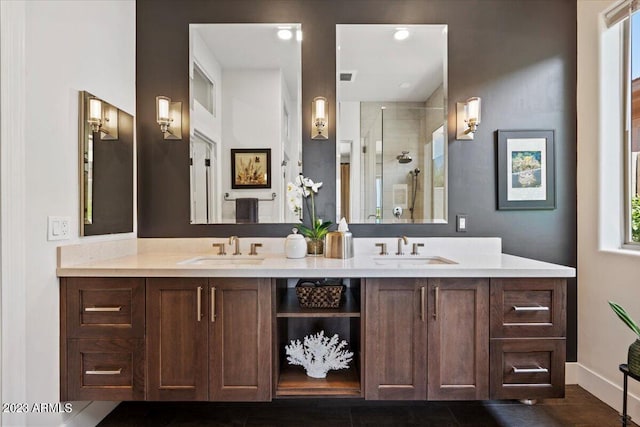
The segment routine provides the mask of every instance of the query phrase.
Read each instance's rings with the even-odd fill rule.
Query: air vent
[[[356,76],[357,72],[355,71],[342,71],[344,72],[340,72],[340,81],[343,82],[351,82],[355,81]]]

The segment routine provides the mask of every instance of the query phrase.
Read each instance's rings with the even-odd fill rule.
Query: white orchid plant
[[[314,194],[318,193],[319,188],[322,186],[322,182],[315,183],[313,180],[300,174],[296,178],[294,183],[289,182],[287,186],[287,199],[289,208],[293,213],[297,215],[298,219],[302,220],[302,197],[304,197],[306,207],[310,217],[311,226],[309,227],[303,224],[299,224],[296,226],[302,235],[313,240],[322,240],[333,223],[329,221],[324,221],[316,216]]]

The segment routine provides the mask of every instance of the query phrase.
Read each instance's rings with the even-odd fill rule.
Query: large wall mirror
[[[278,223],[295,222],[295,218],[286,206],[286,184],[302,171],[301,135],[301,24],[189,24],[190,132],[191,224],[220,223]]]
[[[337,168],[336,191],[337,216],[346,218],[353,223],[447,223],[447,25],[362,25],[336,25],[337,59]]]
[[[79,146],[81,215],[80,228],[80,236],[133,232],[133,191],[134,125],[133,116],[102,100],[85,91],[79,93]]]

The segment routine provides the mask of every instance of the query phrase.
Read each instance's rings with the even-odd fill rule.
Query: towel
[[[258,198],[236,198],[236,223],[258,223]]]

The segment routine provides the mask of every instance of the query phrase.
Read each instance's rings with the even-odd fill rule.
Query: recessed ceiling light
[[[411,84],[408,82],[404,82],[399,85],[399,87],[402,89],[407,89],[411,87]]]
[[[287,27],[288,28],[280,27],[277,33],[277,36],[282,40],[289,40],[292,38],[293,34],[291,30]]]
[[[394,34],[394,39],[399,41],[407,39],[409,37],[409,33],[408,29],[404,28],[397,28]]]

